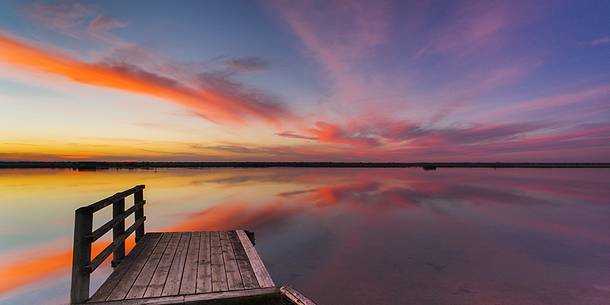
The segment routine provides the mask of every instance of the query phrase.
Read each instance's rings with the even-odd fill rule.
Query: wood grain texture
[[[196,293],[204,293],[212,291],[212,285],[211,262],[211,236],[210,232],[200,232],[200,241],[198,261],[197,272],[197,282]]]
[[[110,294],[117,286],[125,274],[128,274],[131,269],[135,267],[135,262],[141,254],[142,256],[141,260],[150,254],[150,251],[160,239],[163,234],[161,233],[147,233],[145,236],[129,253],[118,267],[114,271],[91,298],[90,301],[103,301],[107,299]]]
[[[128,298],[153,297],[160,296],[162,292],[177,249],[180,241],[181,235],[180,233],[164,233],[171,236],[167,246],[164,251],[155,269],[150,277],[150,281],[144,288],[144,292],[142,294],[139,289],[134,292],[130,291]],[[146,277],[149,277],[147,274]]]
[[[162,296],[171,296],[179,294],[183,273],[185,265],[188,248],[190,242],[191,236],[191,232],[184,232],[186,233],[181,233],[180,240],[173,260],[163,289]]]
[[[193,232],[190,239],[187,252],[181,281],[179,294],[183,295],[188,294],[192,294],[196,293],[197,281],[198,260],[200,243],[201,237],[200,239],[201,233],[199,232]]]
[[[168,246],[172,235],[165,232],[161,240],[157,245],[144,265],[130,289],[125,298],[142,298],[145,292],[162,257],[165,250]]]
[[[112,291],[107,300],[121,300],[126,297],[130,289],[134,286],[136,281],[144,269],[156,268],[156,263],[150,261],[156,259],[156,256],[160,257],[164,248],[167,244],[170,236],[162,233],[162,235],[157,243],[151,246],[147,246],[143,251],[143,255],[138,256],[131,265],[131,267],[127,273],[122,277],[114,290]],[[140,283],[144,283],[145,279],[140,279]]]
[[[249,239],[246,234],[243,230],[236,230],[237,234],[240,241],[247,255],[259,285],[261,288],[276,287],[272,279],[262,261],[256,250]]]
[[[153,304],[157,305],[182,304],[213,304],[217,305],[222,304],[265,304],[272,305],[285,303],[278,302],[280,294],[280,288],[261,288],[257,289],[241,290],[234,291],[214,292],[210,293],[180,296],[162,297],[151,299],[126,300],[106,302],[98,302],[86,303],[90,305],[134,305]],[[258,301],[258,303],[248,302],[249,301]],[[241,299],[241,303],[235,301]],[[272,300],[276,302],[268,302],[268,300]]]
[[[224,262],[228,288],[230,290],[240,290],[244,289],[244,286],[239,269],[235,256],[232,245],[229,239],[227,232],[220,232],[220,240],[222,249],[222,253]]]
[[[289,286],[285,286],[280,288],[281,293],[287,298],[294,304],[299,305],[316,305],[316,303],[312,300],[308,298],[298,291],[293,288]]]
[[[229,231],[227,234],[232,245],[234,252],[236,261],[238,265],[240,273],[243,283],[245,289],[251,289],[260,287],[257,280],[247,255],[237,235],[237,231]]]
[[[241,298],[245,301],[252,296],[263,295],[272,291],[277,294],[269,300],[262,299],[264,304],[280,304],[283,297],[275,286],[256,251],[244,231],[223,231],[221,232],[185,232],[147,233],[94,295],[87,304],[159,304],[181,304],[187,302],[206,303],[213,300],[214,304],[237,301],[230,298]]]
[[[219,291],[224,291],[228,290],[228,287],[224,262],[222,254],[222,249],[220,241],[220,232],[211,232],[211,262],[212,284],[212,291],[216,292]]]

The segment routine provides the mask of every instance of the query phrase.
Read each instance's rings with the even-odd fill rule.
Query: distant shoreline
[[[258,168],[281,167],[304,168],[422,168],[426,170],[434,170],[438,168],[610,168],[610,163],[578,162],[114,162],[92,161],[53,161],[49,162],[39,161],[0,161],[0,169],[24,169],[45,168],[86,170],[111,169],[143,169],[166,168]]]

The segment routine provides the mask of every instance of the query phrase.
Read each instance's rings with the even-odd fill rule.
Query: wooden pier
[[[71,292],[71,304],[123,305],[150,304],[288,304],[315,305],[315,303],[292,288],[276,286],[255,249],[253,233],[242,230],[203,232],[144,232],[144,213],[143,184],[76,210]],[[89,298],[90,274],[112,254],[113,272],[97,291]],[[93,230],[93,214],[109,205],[113,205],[113,219]],[[112,229],[113,242],[91,260],[92,243]],[[125,254],[125,241],[134,231],[136,244],[129,254]],[[125,210],[125,198],[132,194],[134,205]],[[125,219],[134,213],[134,224],[125,229]]]

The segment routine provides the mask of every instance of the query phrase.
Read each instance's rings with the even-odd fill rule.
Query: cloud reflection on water
[[[4,213],[23,218],[21,222],[13,221],[5,238],[19,240],[16,246],[0,248],[0,296],[0,302],[19,299],[23,293],[44,295],[50,292],[38,288],[49,281],[65,282],[69,279],[71,223],[74,208],[137,183],[147,183],[146,197],[147,230],[191,231],[196,230],[253,229],[257,234],[257,247],[277,282],[291,284],[325,304],[351,303],[356,304],[391,303],[397,300],[445,304],[583,304],[609,301],[610,295],[602,288],[610,286],[610,272],[607,268],[610,250],[610,191],[604,186],[610,178],[610,172],[603,170],[442,170],[430,173],[419,170],[383,169],[215,169],[207,170],[111,171],[88,173],[48,170],[3,172],[0,177],[3,195],[0,201]],[[60,212],[51,215],[52,224],[33,229],[24,211],[32,208],[47,209],[49,205]],[[46,226],[62,227],[43,242],[29,241],[27,237]],[[60,291],[48,298],[59,299],[68,291]],[[46,197],[47,203],[26,203]],[[45,196],[45,186],[52,186]],[[10,204],[19,201],[22,206]]]

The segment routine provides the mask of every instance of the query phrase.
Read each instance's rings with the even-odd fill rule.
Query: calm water
[[[145,184],[147,230],[208,230],[245,228],[256,232],[257,248],[276,283],[288,283],[322,304],[548,304],[600,305],[610,304],[610,170],[443,169],[433,172],[411,169],[178,169],[151,171],[116,171],[78,172],[66,170],[0,170],[0,304],[66,304],[68,293],[73,210],[136,184]],[[93,289],[98,287],[111,268],[105,266],[94,273]],[[107,213],[96,218],[97,226],[109,219]]]

